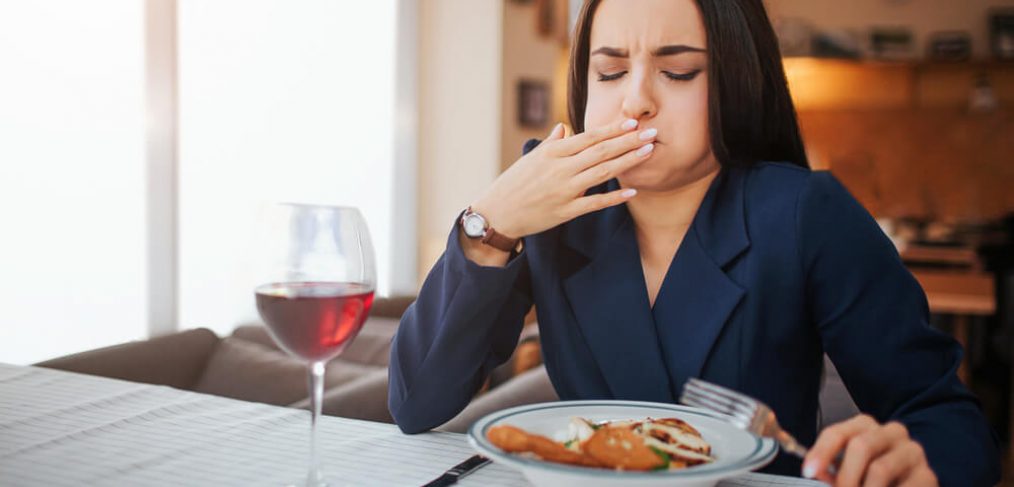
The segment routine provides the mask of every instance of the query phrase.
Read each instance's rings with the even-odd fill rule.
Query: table
[[[901,258],[908,264],[917,266],[923,264],[954,267],[972,270],[982,270],[983,264],[977,252],[973,247],[943,247],[909,244],[900,251]]]
[[[306,411],[241,401],[173,389],[40,368],[0,365],[0,485],[283,485],[304,477],[309,446],[309,415]],[[407,436],[391,425],[324,416],[320,424],[321,457],[327,471],[355,485],[421,485],[474,453],[462,435],[443,433]],[[461,486],[511,486],[526,485],[520,475],[502,465],[489,465],[462,481]]]
[[[241,401],[174,389],[41,368],[0,364],[0,485],[90,485],[280,486],[305,476],[309,412],[300,410]],[[422,485],[474,453],[462,434],[434,432],[411,436],[402,434],[394,425],[324,416],[319,424],[321,453],[326,472],[353,485]],[[491,464],[462,480],[461,486],[529,486],[519,474],[503,465]],[[723,483],[723,487],[750,487],[818,485],[805,480],[758,474],[751,474]]]
[[[947,271],[912,269],[912,273],[925,291],[931,313],[938,314],[951,314],[954,318],[954,326],[953,333],[956,340],[967,350],[969,316],[989,316],[996,312],[996,295],[994,278],[992,274],[976,271]],[[957,373],[963,382],[968,383],[967,352]]]

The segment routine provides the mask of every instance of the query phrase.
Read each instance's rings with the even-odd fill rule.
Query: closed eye
[[[626,71],[622,71],[612,74],[599,73],[598,81],[603,82],[608,81],[612,81],[620,78],[628,72]]]
[[[675,81],[689,81],[695,78],[699,73],[700,75],[701,70],[695,70],[685,73],[675,73],[664,71],[663,72],[668,79]]]
[[[701,70],[695,70],[685,73],[677,73],[666,71],[661,72],[669,79],[673,81],[689,81],[694,79],[700,74]],[[619,79],[628,73],[626,71],[622,71],[612,74],[598,73],[598,81],[603,82],[613,81]]]

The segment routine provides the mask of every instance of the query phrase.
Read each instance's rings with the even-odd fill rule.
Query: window
[[[0,2],[0,58],[4,67],[0,82],[0,256],[0,362],[29,363],[49,357],[142,337],[146,334],[145,197],[144,2],[47,0],[22,2]]]
[[[163,183],[173,189],[177,231],[167,244],[178,285],[164,296],[147,291],[167,276],[149,275],[149,253],[163,244],[149,217],[151,201],[146,168],[153,145],[145,137],[145,117],[164,117],[145,100],[145,2],[49,0],[0,3],[0,55],[6,70],[0,81],[0,265],[4,278],[0,287],[0,362],[24,363],[147,336],[151,315],[166,305],[177,313],[179,329],[206,325],[222,335],[241,322],[255,320],[251,245],[259,210],[276,201],[293,201],[359,206],[369,224],[378,260],[379,294],[414,292],[416,284],[414,59],[411,20],[414,0],[335,1],[331,0],[147,0],[176,10],[176,73],[168,82],[176,84],[176,180]]]
[[[415,264],[396,269],[398,259],[415,258],[415,234],[398,239],[397,217],[414,219],[412,204],[398,188],[395,138],[398,14],[396,0],[353,2],[326,0],[285,1],[209,0],[181,0],[179,6],[180,320],[182,324],[208,326],[223,333],[239,322],[257,320],[252,294],[257,277],[250,271],[258,211],[273,202],[286,201],[359,206],[369,225],[378,260],[378,293],[415,289]]]

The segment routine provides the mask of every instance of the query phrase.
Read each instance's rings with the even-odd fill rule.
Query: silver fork
[[[730,416],[734,425],[762,437],[774,438],[780,445],[782,449],[803,459],[809,450],[802,445],[790,434],[781,428],[773,411],[764,403],[744,394],[692,377],[686,383],[680,398],[681,403],[714,411]],[[833,464],[829,469],[833,475],[835,471]]]

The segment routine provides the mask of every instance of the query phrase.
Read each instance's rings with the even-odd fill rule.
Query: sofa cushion
[[[326,391],[323,397],[322,406],[322,414],[326,415],[380,422],[390,423],[394,422],[387,405],[388,393],[388,374],[386,368],[377,368],[353,380]],[[291,407],[309,409],[310,401],[306,398],[291,405]]]
[[[341,360],[386,367],[389,361],[390,344],[399,324],[398,320],[390,318],[369,318],[358,335],[348,346],[340,356]],[[280,351],[263,324],[246,324],[236,328],[233,332],[232,336]]]
[[[558,401],[559,398],[549,378],[544,365],[540,365],[535,368],[522,373],[501,385],[473,399],[469,405],[455,417],[437,429],[441,431],[464,433],[477,420],[486,415],[502,409],[529,404]]]
[[[220,341],[194,390],[200,392],[238,399],[277,405],[288,405],[308,397],[307,370],[306,363],[279,350],[235,337],[228,337]],[[330,389],[352,381],[371,372],[385,368],[357,363],[338,358],[329,362],[325,374],[325,389]]]
[[[833,424],[847,420],[856,415],[860,412],[831,360],[825,354],[824,359],[824,369],[821,388],[819,394],[818,427],[818,431]]]
[[[38,363],[37,366],[150,384],[165,385],[181,389],[190,389],[194,387],[211,355],[220,341],[218,335],[205,328],[199,328],[83,352]]]
[[[392,318],[396,321],[400,320],[407,309],[415,300],[415,296],[391,296],[389,297],[381,297],[374,300],[370,315],[374,317]]]

